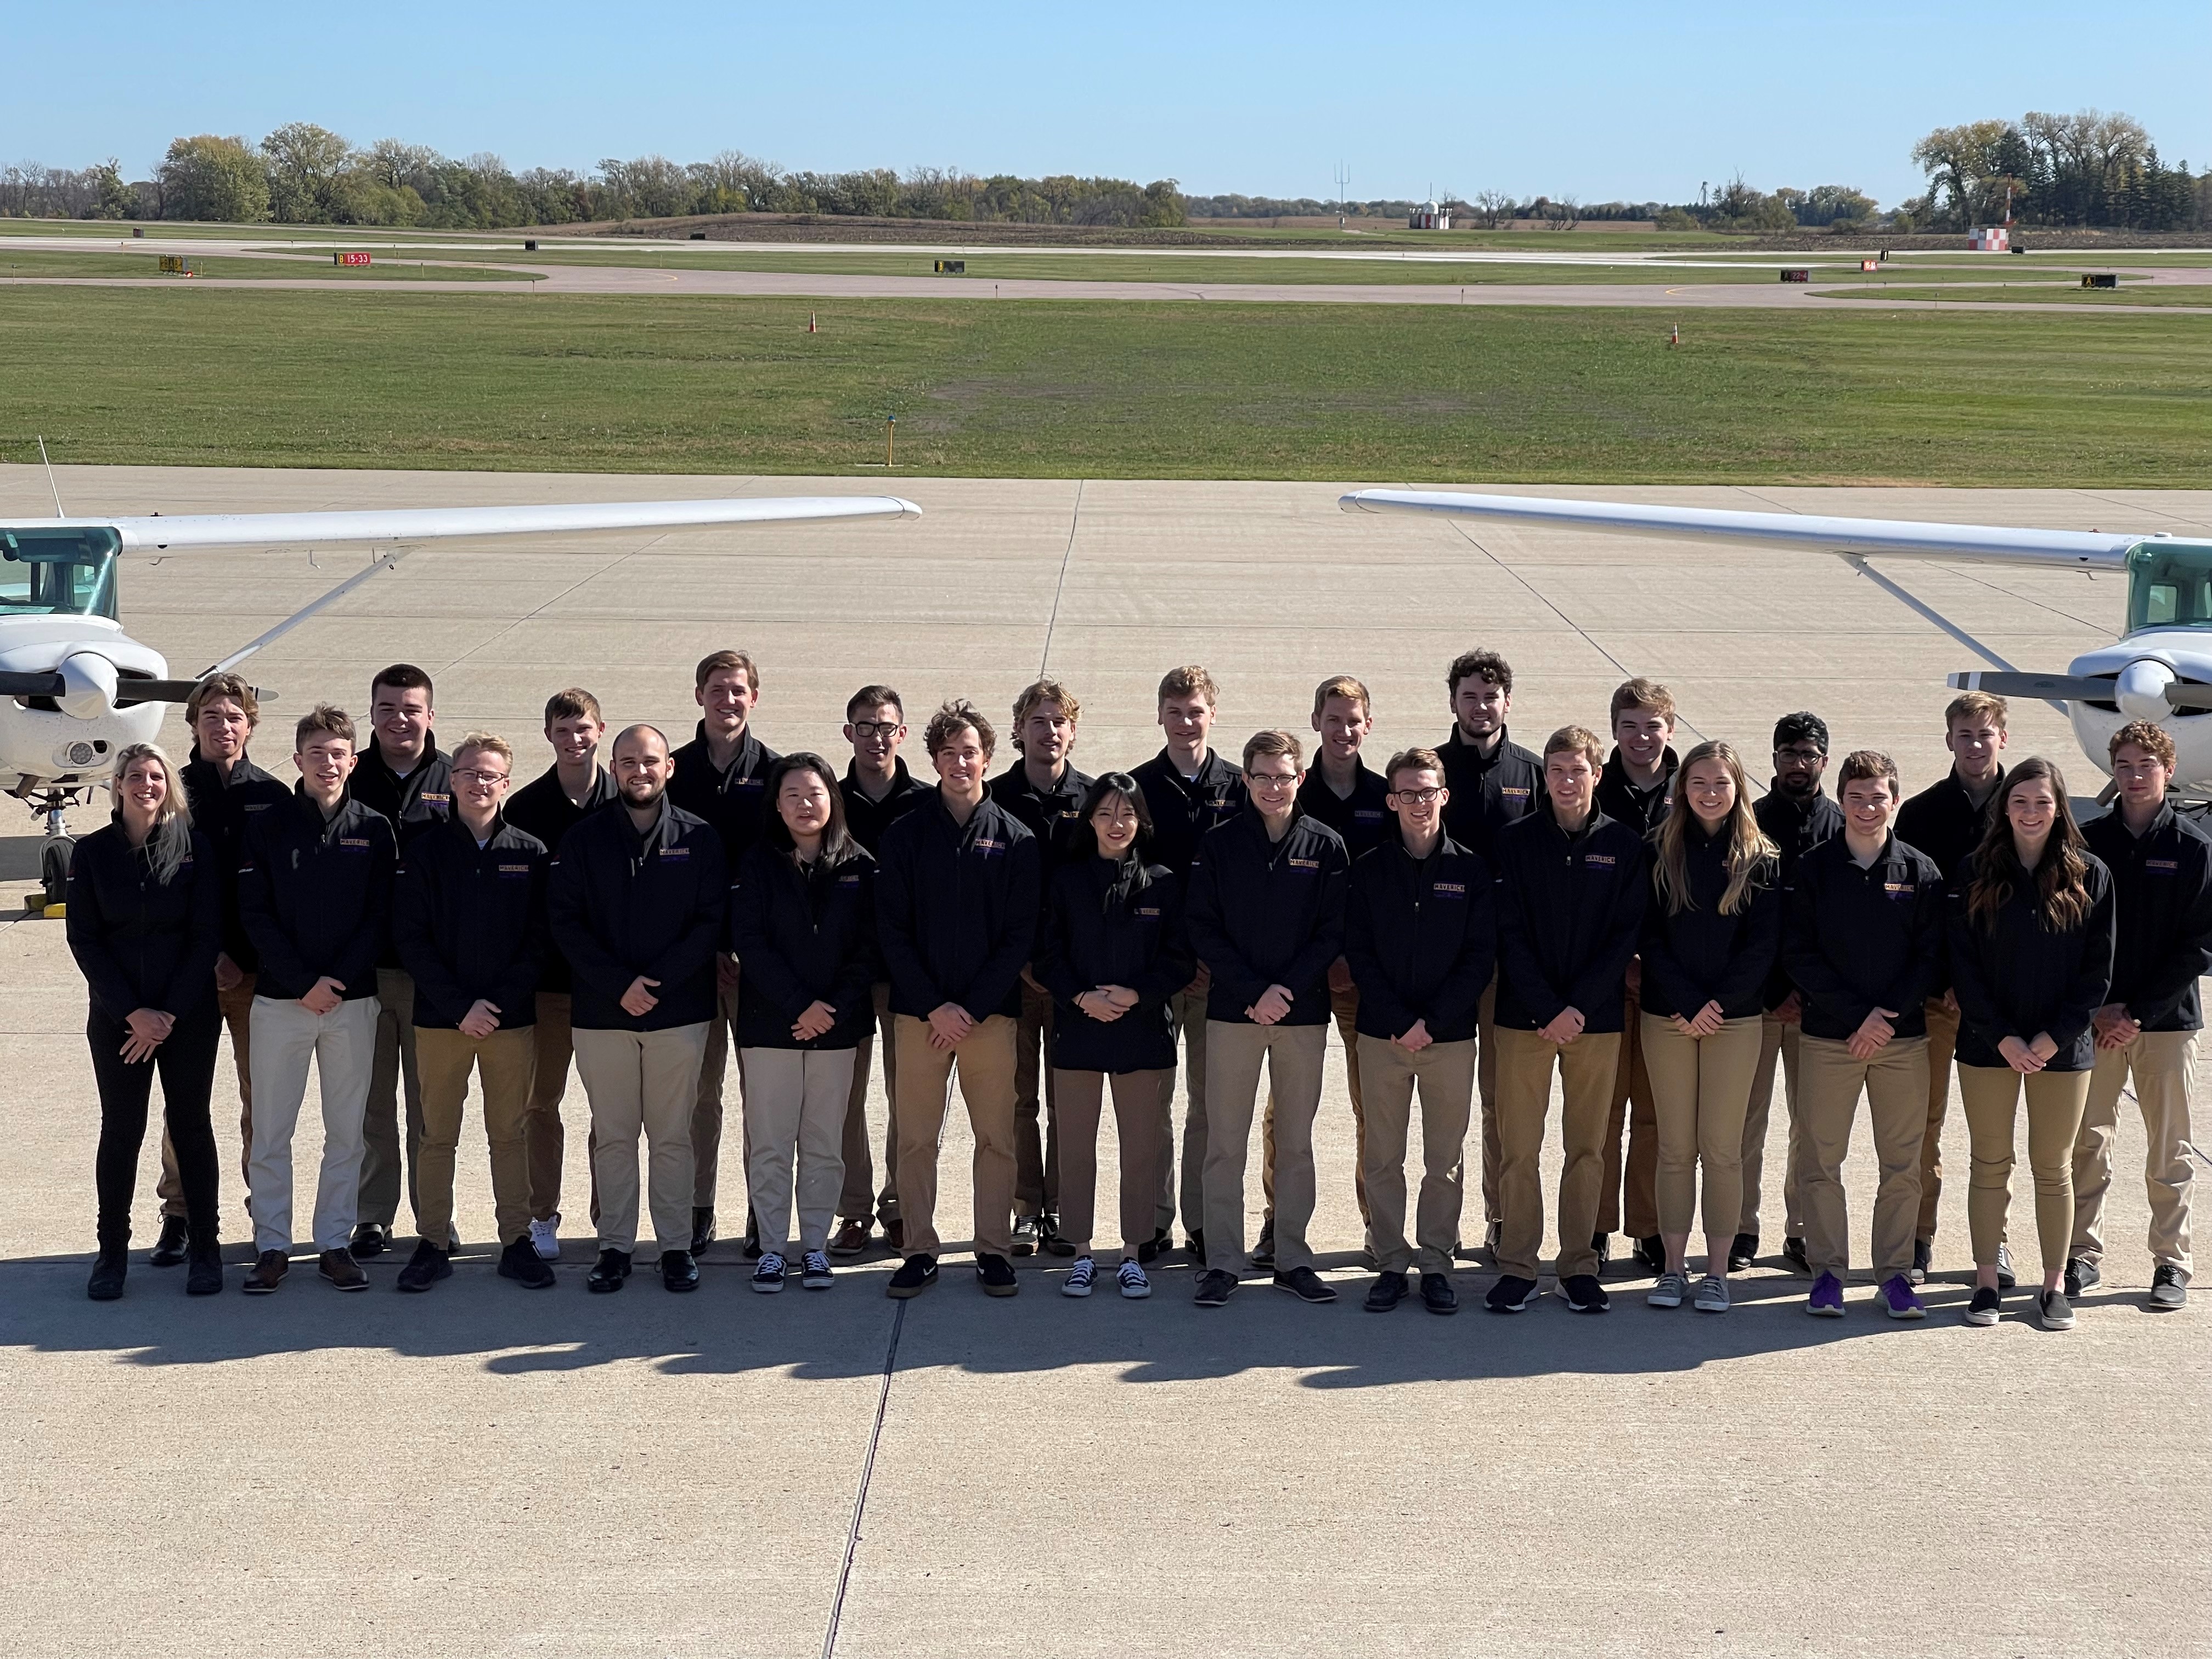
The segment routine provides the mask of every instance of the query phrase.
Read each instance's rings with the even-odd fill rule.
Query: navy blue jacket
[[[1012,767],[989,781],[988,796],[1015,816],[1039,841],[1042,868],[1046,876],[1067,856],[1080,817],[1080,805],[1093,780],[1070,764],[1064,767],[1056,787],[1049,791],[1039,792],[1030,784],[1018,757]]]
[[[1042,901],[1038,842],[1018,820],[988,797],[975,805],[964,825],[955,821],[939,793],[898,821],[884,836],[877,897],[878,947],[888,972],[892,1012],[922,1018],[946,1002],[959,1006],[978,1022],[992,1015],[1019,1016],[1021,971],[1034,948]]]
[[[747,850],[730,895],[726,946],[740,961],[740,990],[737,1030],[739,1047],[824,1051],[855,1048],[873,1030],[872,986],[878,975],[874,896],[877,861],[855,843],[848,860],[832,866],[820,860],[804,870],[790,853],[763,840]],[[793,1024],[817,1000],[834,1009],[836,1021],[823,1036],[804,1042],[792,1036]]]
[[[325,975],[340,981],[346,1001],[374,997],[377,990],[376,969],[385,945],[398,851],[392,823],[381,815],[348,795],[328,823],[305,790],[296,786],[290,803],[255,814],[247,825],[240,872],[241,918],[259,957],[256,994],[278,1000],[298,1000]]]
[[[548,946],[545,902],[550,855],[541,839],[498,817],[483,848],[459,816],[413,836],[404,849],[394,887],[392,930],[400,963],[414,979],[413,1024],[419,1029],[454,1030],[477,1000],[496,1006],[500,1030],[529,1028],[535,1023],[535,996]]]
[[[1102,856],[1063,862],[1048,879],[1045,913],[1036,950],[1034,973],[1055,999],[1050,1063],[1058,1069],[1115,1073],[1169,1068],[1176,1065],[1176,1039],[1169,1000],[1193,979],[1196,968],[1185,934],[1182,881],[1164,865],[1147,863],[1148,884],[1106,908],[1121,866]],[[1101,985],[1120,985],[1138,993],[1139,1002],[1113,1021],[1097,1021],[1076,1006],[1075,998]]]
[[[1344,953],[1360,994],[1356,1029],[1362,1034],[1395,1041],[1420,1020],[1436,1042],[1465,1041],[1477,1036],[1480,1000],[1493,974],[1496,957],[1495,881],[1486,861],[1445,836],[1429,859],[1417,860],[1406,849],[1401,835],[1360,856],[1352,865]]]
[[[1180,876],[1187,876],[1205,836],[1237,817],[1247,804],[1247,791],[1241,769],[1217,751],[1211,751],[1194,781],[1183,778],[1165,750],[1133,769],[1131,775],[1143,793],[1155,830],[1148,855]]]
[[[347,787],[350,798],[385,817],[392,828],[398,848],[403,851],[414,837],[450,817],[453,807],[451,757],[428,741],[422,759],[403,780],[383,758],[379,740],[373,735],[367,748],[360,751],[358,763]],[[402,967],[388,927],[379,957],[379,966],[392,969]]]
[[[2142,836],[2131,836],[2118,810],[2082,827],[2084,838],[2112,876],[2118,922],[2112,982],[2106,1000],[2120,1003],[2147,1031],[2197,1030],[2203,1025],[2198,976],[2212,969],[2212,841],[2198,825],[2164,806]]]
[[[1896,1011],[1893,1029],[1900,1039],[1926,1035],[1924,999],[1939,980],[1944,938],[1946,883],[1935,862],[1892,834],[1871,868],[1861,868],[1852,858],[1841,832],[1802,855],[1785,899],[1782,951],[1784,965],[1803,998],[1803,1035],[1847,1042],[1876,1006]]]
[[[242,972],[254,972],[258,962],[239,910],[238,881],[246,826],[252,816],[289,799],[292,790],[242,756],[225,780],[212,763],[199,759],[196,750],[181,773],[194,828],[208,837],[221,878],[222,908],[222,951]]]
[[[1967,915],[1967,895],[1976,860],[1972,858],[1960,870],[1948,897],[1948,961],[1961,1016],[1955,1057],[1960,1065],[2006,1067],[1998,1044],[2008,1035],[2030,1042],[2039,1033],[2048,1033],[2057,1048],[2045,1067],[2056,1072],[2088,1071],[2095,1060],[2091,1017],[2106,1002],[2112,975],[2115,930],[2114,884],[2103,862],[2091,855],[2083,879],[2093,905],[2084,923],[2064,933],[2045,928],[2040,901],[2025,884],[1998,909],[1990,927],[1976,923]]]
[[[1343,951],[1349,860],[1341,837],[1310,816],[1297,812],[1281,840],[1271,842],[1258,809],[1249,807],[1206,836],[1190,872],[1186,924],[1193,949],[1209,970],[1208,1020],[1251,1024],[1246,1010],[1277,983],[1293,993],[1292,1006],[1279,1024],[1295,1026],[1323,1024],[1331,1015],[1327,972]]]
[[[848,834],[872,855],[878,854],[883,836],[892,824],[936,795],[935,787],[913,776],[903,760],[895,757],[893,783],[881,800],[872,799],[858,781],[856,769],[849,764],[841,785]]]
[[[1780,908],[1787,913],[1787,896],[1799,858],[1810,848],[1843,832],[1844,820],[1838,803],[1817,790],[1809,800],[1802,803],[1785,794],[1771,781],[1769,793],[1754,803],[1753,814],[1761,830],[1776,846],[1779,854],[1778,884],[1784,896]],[[1778,1007],[1795,990],[1778,949],[1761,998],[1764,1009],[1770,1012]]]
[[[1644,842],[1636,831],[1594,808],[1579,833],[1571,837],[1560,829],[1547,796],[1534,811],[1504,827],[1497,836],[1499,979],[1494,1023],[1510,1029],[1539,1030],[1570,1006],[1582,1012],[1586,1033],[1620,1033],[1625,1023],[1625,972],[1638,947],[1649,893]]]
[[[1531,813],[1544,797],[1543,765],[1540,757],[1510,740],[1510,733],[1502,732],[1498,744],[1486,759],[1474,745],[1462,741],[1455,721],[1451,733],[1436,750],[1444,764],[1445,783],[1452,794],[1443,817],[1446,833],[1461,846],[1481,855],[1496,870],[1495,838],[1503,827]]]
[[[1765,858],[1753,872],[1741,907],[1730,916],[1719,908],[1728,886],[1727,836],[1707,835],[1692,822],[1683,836],[1689,904],[1670,915],[1669,899],[1658,891],[1656,847],[1650,851],[1654,884],[1641,945],[1641,1008],[1654,1016],[1693,1018],[1711,1001],[1717,1001],[1728,1019],[1758,1017],[1763,1011],[1765,987],[1779,954],[1783,908],[1778,858]]]
[[[85,838],[73,850],[67,888],[65,928],[69,946],[85,975],[93,1006],[118,1022],[143,1006],[184,1018],[211,1006],[215,997],[214,966],[221,950],[222,876],[209,838],[192,830],[190,851],[167,884],[156,880],[147,849],[131,848],[118,817]]]
[[[572,803],[559,780],[557,764],[509,796],[502,812],[507,823],[537,838],[550,854],[556,854],[568,830],[586,817],[614,803],[619,797],[612,778],[604,767],[598,768],[592,787],[580,805]],[[543,954],[538,990],[550,994],[568,994],[572,985],[572,975],[565,957],[548,936]]]
[[[1397,826],[1385,799],[1389,792],[1387,780],[1357,760],[1354,786],[1351,796],[1340,799],[1328,783],[1317,764],[1310,769],[1297,794],[1297,805],[1304,811],[1335,831],[1345,842],[1348,856],[1355,865],[1366,853],[1395,837]]]
[[[769,805],[764,790],[768,776],[779,755],[760,741],[748,726],[728,768],[718,770],[711,757],[703,719],[696,725],[694,740],[673,752],[673,770],[666,791],[670,802],[713,827],[720,839],[726,869],[735,870],[747,850],[762,831]]]
[[[665,799],[659,819],[642,836],[635,829],[628,808],[618,805],[586,819],[569,832],[554,857],[548,885],[549,922],[554,940],[574,969],[571,1021],[574,1029],[654,1031],[705,1023],[717,1014],[714,953],[721,936],[728,879],[720,839],[707,823]],[[659,981],[656,1006],[641,1018],[623,1011],[620,999],[640,975]]]
[[[1596,789],[1596,805],[1608,817],[1626,823],[1647,837],[1656,830],[1671,805],[1680,767],[1679,757],[1670,745],[1663,752],[1660,781],[1647,790],[1639,788],[1630,781],[1620,749],[1616,746],[1604,764]]]

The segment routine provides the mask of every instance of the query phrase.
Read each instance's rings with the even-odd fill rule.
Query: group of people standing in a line
[[[922,732],[934,786],[908,773],[902,698],[872,684],[848,702],[844,774],[813,752],[778,757],[753,732],[760,672],[740,651],[700,662],[692,742],[635,724],[611,739],[588,691],[558,692],[544,710],[553,765],[519,789],[509,743],[482,732],[439,750],[430,678],[398,664],[373,681],[367,745],[345,713],[321,705],[297,722],[292,789],[249,759],[255,694],[235,673],[210,675],[186,705],[195,750],[181,772],[152,744],[118,757],[114,821],[76,849],[66,927],[91,993],[88,1033],[102,1104],[94,1299],[120,1296],[153,1075],[165,1097],[160,1266],[183,1263],[191,1294],[222,1289],[210,1091],[221,1032],[234,1045],[255,1260],[244,1290],[276,1291],[293,1249],[292,1139],[313,1063],[325,1136],[312,1223],[320,1276],[349,1291],[392,1243],[404,1186],[419,1238],[397,1287],[422,1292],[453,1272],[454,1164],[471,1074],[481,1091],[503,1277],[545,1288],[559,1255],[563,1096],[572,1059],[589,1101],[594,1291],[617,1291],[631,1273],[643,1195],[667,1288],[692,1290],[714,1225],[726,1077],[737,1048],[753,1289],[822,1288],[883,1229],[898,1297],[937,1280],[939,1142],[956,1078],[973,1127],[974,1271],[988,1295],[1017,1293],[1016,1256],[1060,1256],[1065,1295],[1093,1291],[1099,1123],[1110,1093],[1120,1158],[1116,1288],[1143,1298],[1179,1216],[1201,1307],[1222,1305],[1253,1267],[1305,1303],[1334,1301],[1309,1239],[1328,1024],[1343,1041],[1372,1310],[1456,1310],[1465,1144],[1475,1135],[1493,1311],[1532,1305],[1547,1218],[1539,1163],[1559,1080],[1558,1293],[1575,1312],[1603,1312],[1610,1236],[1626,1230],[1655,1305],[1721,1312],[1759,1249],[1763,1154],[1778,1060],[1789,1115],[1783,1259],[1813,1280],[1808,1312],[1843,1316],[1850,1236],[1841,1173],[1863,1098],[1880,1170],[1871,1231],[1877,1304],[1893,1318],[1921,1318],[1942,1177],[1939,1140],[1955,1056],[1970,1138],[1971,1324],[1993,1323],[2012,1279],[2006,1216],[2022,1096],[2042,1269],[2037,1316],[2058,1329],[2100,1271],[2117,1103],[2131,1080],[2148,1137],[2153,1309],[2182,1307],[2189,1279],[2191,1078],[2212,923],[2212,841],[2167,803],[2174,747],[2157,725],[2130,723],[2113,738],[2114,810],[2080,828],[2057,767],[2035,757],[2005,769],[2002,701],[1961,695],[1945,713],[1953,771],[1908,800],[1887,756],[1844,755],[1827,796],[1828,728],[1811,712],[1780,719],[1765,795],[1724,741],[1674,754],[1672,696],[1641,678],[1613,695],[1612,746],[1571,725],[1532,752],[1508,737],[1513,672],[1487,650],[1449,665],[1450,734],[1368,767],[1369,693],[1346,676],[1316,690],[1314,759],[1288,731],[1255,732],[1234,763],[1211,746],[1219,692],[1203,667],[1175,668],[1158,685],[1159,755],[1092,778],[1073,764],[1081,709],[1066,685],[1040,678],[1012,706],[1013,763],[993,776],[994,726],[965,701],[939,708]],[[1264,1218],[1248,1253],[1245,1179],[1255,1117],[1262,1118]],[[866,1100],[878,1042],[888,1105],[879,1182]],[[1406,1172],[1418,1095],[1421,1164]]]

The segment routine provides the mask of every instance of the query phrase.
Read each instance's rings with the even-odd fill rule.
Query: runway
[[[388,1256],[367,1296],[338,1297],[301,1263],[277,1297],[246,1299],[228,1051],[216,1086],[233,1293],[203,1304],[138,1259],[121,1303],[85,1302],[96,1109],[83,1044],[84,994],[56,922],[0,924],[0,1410],[15,1430],[0,1484],[22,1540],[0,1569],[0,1652],[960,1656],[1029,1648],[1057,1655],[2075,1654],[2205,1652],[2212,1479],[2205,1311],[2147,1316],[2141,1122],[2122,1112],[2106,1280],[2072,1334],[1966,1329],[1965,1128],[1954,1103],[1929,1322],[1893,1325],[1854,1284],[1847,1320],[1805,1319],[1802,1281],[1767,1263],[1723,1319],[1646,1309],[1644,1281],[1616,1273],[1608,1316],[1364,1314],[1342,1059],[1331,1036],[1315,1237],[1345,1300],[1312,1310],[1253,1284],[1218,1314],[1194,1310],[1179,1264],[1146,1304],[1061,1298],[1056,1261],[1026,1261],[1013,1303],[986,1301],[955,1249],[941,1286],[896,1316],[875,1255],[824,1295],[750,1296],[733,1245],[712,1250],[700,1293],[586,1297],[582,1091],[571,1082],[567,1253],[556,1290],[532,1297],[492,1276],[488,1176],[473,1115],[462,1140],[459,1271],[426,1298],[394,1296]],[[691,663],[710,647],[742,645],[763,663],[762,737],[836,757],[844,697],[869,679],[898,686],[912,716],[956,694],[998,714],[1041,668],[1066,678],[1084,703],[1076,764],[1127,766],[1157,750],[1151,688],[1168,665],[1204,660],[1224,685],[1219,747],[1271,725],[1305,732],[1313,685],[1346,671],[1375,692],[1373,756],[1444,736],[1449,658],[1487,643],[1515,664],[1514,737],[1603,720],[1610,687],[1633,672],[1663,679],[1684,710],[1677,747],[1718,735],[1762,757],[1777,714],[1813,707],[1844,748],[1889,748],[1916,789],[1940,774],[1943,673],[1977,665],[1952,641],[1829,556],[1339,513],[1340,484],[592,476],[60,467],[55,481],[72,512],[207,511],[895,490],[923,506],[923,520],[455,545],[416,553],[249,663],[273,691],[254,755],[283,777],[289,722],[319,698],[359,707],[374,668],[406,658],[435,676],[440,737],[501,730],[534,775],[542,699],[571,683],[598,691],[611,718],[690,729]],[[123,574],[123,623],[188,675],[361,568],[362,555],[276,551],[131,560]],[[1540,492],[1905,518],[2212,534],[2212,492],[1686,489]],[[2120,622],[2118,579],[1897,563],[1888,572],[2023,667],[2059,667]],[[2082,794],[2096,782],[2057,714],[2022,705],[2008,755],[2052,754]],[[966,1231],[967,1135],[955,1111],[943,1157],[950,1237]],[[43,472],[3,467],[0,517],[51,514]],[[1847,1172],[1861,1261],[1874,1174],[1863,1148]],[[724,1231],[744,1210],[735,1121],[723,1145]],[[2033,1265],[2025,1164],[2014,1176],[2014,1249]],[[1474,1304],[1490,1275],[1468,1261],[1458,1283]],[[153,1236],[150,1147],[138,1243]]]

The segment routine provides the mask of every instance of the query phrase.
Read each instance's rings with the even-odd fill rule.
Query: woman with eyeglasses
[[[2048,759],[2031,756],[2005,775],[2000,805],[1950,896],[1949,960],[1961,1019],[1955,1060],[1970,1139],[1969,1226],[1978,1282],[1964,1317],[1970,1326],[1993,1326],[2000,1315],[1997,1247],[2005,1237],[2016,1116],[2024,1093],[2037,1224],[2045,1274],[2038,1301],[2039,1321],[2047,1329],[2071,1329],[2075,1316],[2062,1285],[2074,1223],[2073,1151],[2084,1114],[2095,1054],[2093,1019],[2111,986],[2117,910],[2109,869],[2090,851],[2071,814],[2063,775]]]
[[[1097,1178],[1097,1140],[1104,1094],[1110,1079],[1119,1145],[1121,1257],[1115,1276],[1123,1297],[1141,1300],[1152,1291],[1138,1252],[1153,1236],[1163,1098],[1176,1060],[1170,1000],[1194,977],[1194,961],[1184,939],[1182,884],[1166,866],[1149,860],[1153,827],[1142,790],[1129,775],[1113,771],[1098,778],[1086,792],[1066,856],[1050,876],[1033,970],[1055,1000],[1051,1059],[1060,1111],[1060,1228],[1077,1255],[1060,1288],[1067,1297],[1089,1297],[1097,1277],[1092,1249]]]
[[[738,1034],[744,1077],[749,1192],[763,1250],[750,1283],[758,1293],[777,1293],[785,1287],[795,1186],[801,1285],[826,1290],[834,1282],[826,1248],[843,1181],[842,1133],[858,1046],[872,1030],[875,978],[874,859],[849,836],[838,779],[822,757],[799,752],[775,761],[766,782],[769,807],[762,835],[741,859],[728,915],[729,948],[740,962]]]
[[[1673,803],[1652,835],[1652,898],[1643,932],[1640,1033],[1653,1092],[1657,1133],[1656,1205],[1666,1264],[1646,1300],[1650,1306],[1674,1309],[1690,1296],[1686,1256],[1701,1171],[1706,1273],[1696,1287],[1694,1306],[1705,1313],[1728,1311],[1729,1253],[1741,1212],[1744,1125],[1763,1042],[1763,992],[1778,952],[1782,923],[1777,848],[1758,825],[1741,759],[1729,744],[1707,741],[1682,759]]]
[[[186,1292],[210,1296],[222,1289],[217,1237],[217,1158],[209,1110],[220,1031],[214,972],[222,945],[222,877],[210,844],[192,826],[181,778],[164,751],[151,744],[126,746],[117,758],[114,818],[77,845],[70,865],[66,912],[67,941],[88,984],[87,1032],[102,1111],[96,1163],[98,1254],[87,1288],[91,1300],[112,1300],[123,1295],[133,1194],[155,1073],[161,1076],[164,1120],[184,1190],[188,1231]]]

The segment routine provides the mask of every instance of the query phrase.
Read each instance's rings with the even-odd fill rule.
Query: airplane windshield
[[[75,614],[117,618],[116,568],[121,537],[114,530],[103,527],[59,526],[47,527],[0,527],[0,616]]]

